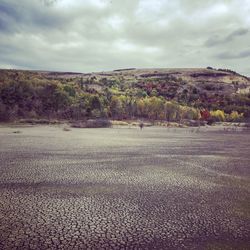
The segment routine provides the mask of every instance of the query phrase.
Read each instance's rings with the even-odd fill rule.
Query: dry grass
[[[123,126],[127,126],[130,124],[128,122],[116,120],[112,120],[111,123],[112,125],[117,126],[115,125]]]

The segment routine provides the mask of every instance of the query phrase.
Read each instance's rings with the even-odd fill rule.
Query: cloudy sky
[[[120,68],[134,67],[138,68],[153,67],[204,67],[209,66],[233,69],[250,77],[250,0],[99,0],[0,0],[0,68],[13,68],[51,70],[86,72],[109,70]]]

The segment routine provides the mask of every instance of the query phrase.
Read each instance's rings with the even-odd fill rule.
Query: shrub
[[[233,122],[238,122],[243,120],[244,116],[244,114],[242,113],[238,113],[237,111],[233,111],[228,115],[227,120]]]
[[[92,120],[87,120],[86,127],[89,128],[102,128],[111,127],[112,125],[110,121],[111,120],[103,119],[98,119],[94,120],[90,119]]]
[[[206,121],[208,121],[210,117],[210,112],[207,110],[205,109],[200,111],[201,120]]]
[[[215,121],[217,121],[215,122],[225,121],[225,114],[223,110],[217,110],[215,111],[210,111],[211,118]]]
[[[75,122],[71,124],[71,127],[78,128],[103,128],[110,127],[112,126],[112,122],[111,124],[110,120],[104,119],[90,119],[86,121],[81,121]]]

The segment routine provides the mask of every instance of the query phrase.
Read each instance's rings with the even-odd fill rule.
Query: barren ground
[[[209,128],[203,128],[198,132],[194,129],[172,129],[152,127],[141,130],[136,128],[90,129],[73,129],[64,132],[61,127],[44,126],[26,127],[14,127],[0,126],[0,249],[87,249],[243,249],[250,249],[250,158],[249,154],[250,142],[250,134],[246,132],[232,132]]]

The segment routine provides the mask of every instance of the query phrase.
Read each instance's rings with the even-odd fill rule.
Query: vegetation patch
[[[71,127],[78,128],[107,128],[112,126],[112,124],[109,120],[105,119],[90,119],[86,121],[78,121],[71,123]]]
[[[40,119],[39,119],[21,119],[17,122],[22,123],[35,125],[38,124],[60,124],[61,122],[57,120]]]
[[[117,126],[126,126],[130,125],[130,123],[126,121],[112,120],[111,123],[112,125]]]
[[[78,123],[77,127],[109,127],[107,120],[121,121],[138,120],[160,121],[175,122],[187,125],[192,125],[194,120],[210,123],[225,121],[238,122],[250,119],[250,93],[242,91],[249,88],[250,84],[249,79],[229,71],[222,72],[212,69],[206,69],[198,71],[189,71],[172,72],[168,70],[157,71],[141,71],[134,69],[130,69],[97,74],[63,73],[51,72],[47,73],[12,70],[0,70],[0,121],[15,121],[21,119],[20,122],[34,124],[53,124],[59,121],[87,121]]]

